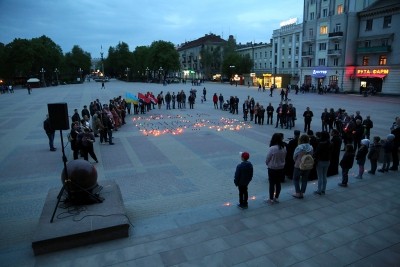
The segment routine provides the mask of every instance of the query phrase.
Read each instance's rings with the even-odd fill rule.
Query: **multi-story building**
[[[339,91],[354,91],[355,83],[349,66],[356,66],[356,51],[355,46],[358,36],[358,13],[378,0],[337,0],[333,1],[323,0],[304,0],[303,23],[302,52],[302,62],[300,72],[300,82],[306,86],[325,86],[339,89]]]
[[[177,49],[181,66],[181,70],[180,77],[184,79],[211,79],[210,74],[217,74],[221,72],[221,68],[223,51],[223,46],[227,41],[216,35],[211,33],[193,41],[187,42],[181,45]],[[202,55],[205,57],[202,60]]]
[[[256,43],[250,42],[243,45],[241,44],[238,45],[236,51],[242,56],[248,55],[253,62],[253,66],[250,74],[243,74],[244,84],[260,85],[259,84],[269,87],[271,84],[272,70],[271,66],[272,44],[270,43]]]
[[[273,82],[278,88],[287,87],[287,85],[297,85],[299,82],[299,69],[301,60],[302,38],[302,24],[297,24],[297,19],[291,19],[281,24],[281,28],[273,31],[272,40],[273,46],[270,69],[272,70]]]
[[[347,66],[347,71],[350,76],[351,81],[351,85],[354,90],[364,90],[371,89],[388,94],[400,94],[400,27],[400,1],[396,0],[379,0],[358,13],[359,22],[358,33],[358,37],[355,44],[355,51],[356,58],[354,66]]]

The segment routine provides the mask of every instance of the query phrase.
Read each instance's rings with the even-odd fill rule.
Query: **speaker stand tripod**
[[[62,158],[64,166],[64,171],[65,179],[62,187],[57,197],[57,202],[52,215],[50,222],[51,223],[53,222],[54,218],[56,212],[62,196],[65,190],[67,184],[70,184],[75,186],[89,195],[94,199],[95,199],[97,203],[102,203],[103,199],[89,191],[83,188],[79,185],[70,180],[68,176],[67,165],[66,166],[67,161],[67,157],[65,156],[65,152],[63,139],[62,130],[60,130],[61,143],[62,151]]]

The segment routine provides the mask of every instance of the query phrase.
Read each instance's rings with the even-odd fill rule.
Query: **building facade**
[[[273,31],[272,40],[273,47],[272,54],[271,66],[274,82],[278,88],[286,87],[289,85],[298,85],[300,76],[299,70],[301,62],[302,40],[302,24],[297,24],[297,19],[291,19],[281,24],[281,28]]]
[[[272,64],[271,60],[272,52],[272,43],[254,43],[250,42],[243,45],[241,44],[238,45],[236,51],[242,56],[248,55],[253,62],[253,66],[250,74],[243,74],[244,84],[258,85],[265,86],[269,87],[271,85],[272,69]]]
[[[323,0],[304,0],[303,23],[302,54],[302,60],[300,74],[300,82],[306,86],[323,87],[345,92],[350,92],[355,91],[354,77],[351,73],[351,67],[356,65],[356,44],[358,36],[358,26],[359,24],[358,13],[369,6],[377,0],[337,0],[333,1]]]
[[[212,79],[212,75],[217,75],[221,72],[221,68],[223,52],[223,47],[227,41],[216,35],[211,33],[193,41],[187,42],[178,46],[177,50],[179,54],[179,58],[181,66],[181,73],[179,73],[179,77],[185,79]]]
[[[359,24],[358,31],[358,37],[355,44],[355,51],[356,59],[354,67],[349,66],[349,72],[354,90],[380,92],[387,94],[400,94],[400,27],[400,1],[396,0],[380,0],[371,5],[358,13]]]

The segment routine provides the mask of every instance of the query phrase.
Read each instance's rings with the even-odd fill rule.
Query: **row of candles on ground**
[[[222,118],[218,120],[197,119],[193,122],[189,120],[182,116],[170,116],[154,115],[156,116],[144,117],[137,117],[133,118],[133,122],[137,122],[135,125],[142,134],[148,136],[158,136],[168,134],[177,135],[182,134],[185,130],[190,129],[193,131],[197,131],[203,128],[206,128],[220,132],[221,131],[236,131],[243,130],[247,128],[251,128],[251,124],[243,122],[236,119],[226,118]],[[180,120],[165,121],[167,119],[178,119]],[[160,120],[164,118],[164,121],[150,122],[156,120]]]

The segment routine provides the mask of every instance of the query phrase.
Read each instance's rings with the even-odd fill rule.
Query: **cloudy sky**
[[[100,57],[101,46],[106,57],[109,46],[115,47],[119,42],[126,42],[132,52],[137,46],[148,46],[154,41],[161,40],[179,44],[199,38],[209,33],[215,33],[226,40],[230,34],[236,38],[237,43],[256,42],[269,42],[274,29],[278,29],[280,22],[293,18],[302,20],[303,0],[281,0],[277,1],[267,0],[159,0],[45,0],[0,0],[0,42],[6,44],[12,42],[15,38],[30,39],[46,35],[62,48],[63,53],[70,52],[74,45],[78,45],[85,51],[90,53],[93,58]]]

